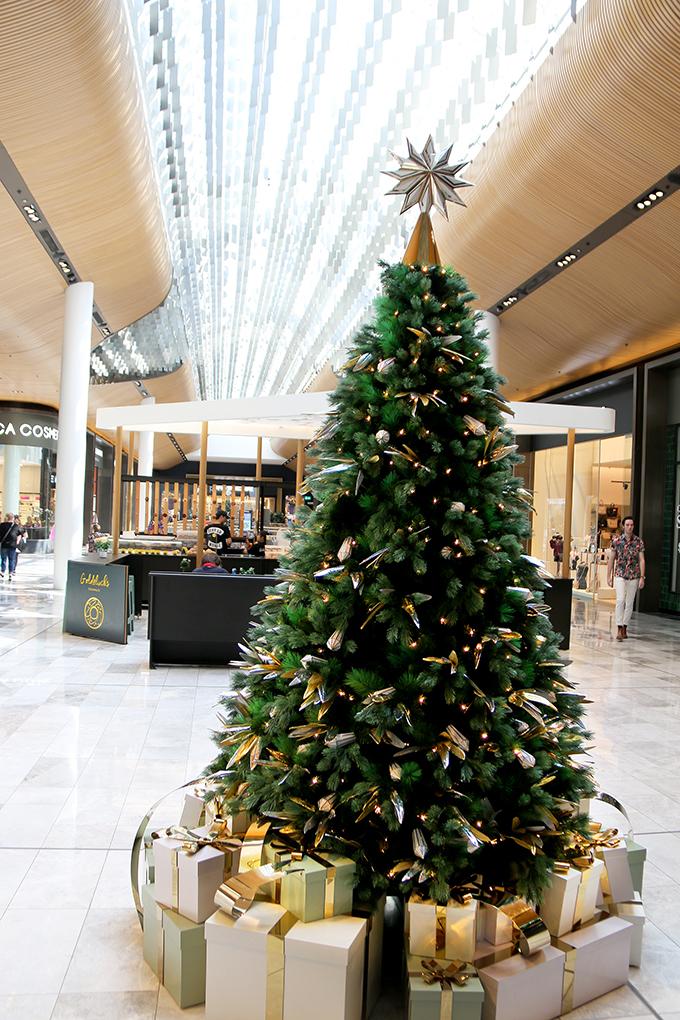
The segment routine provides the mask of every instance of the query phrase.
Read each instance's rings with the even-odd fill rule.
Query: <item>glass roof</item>
[[[420,151],[431,133],[438,152],[453,144],[451,163],[471,160],[586,0],[294,0],[128,0],[160,190],[164,203],[185,333],[199,397],[211,399],[300,392],[369,315],[379,283],[378,259],[400,260],[419,210],[399,216],[400,198],[384,196],[394,181],[379,172],[397,167],[388,150],[405,156],[407,136]],[[458,207],[450,208],[451,218],[466,214]]]

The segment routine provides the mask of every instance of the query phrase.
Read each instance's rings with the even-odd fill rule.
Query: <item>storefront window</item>
[[[0,408],[0,511],[3,518],[7,513],[18,514],[28,530],[28,540],[50,538],[54,516],[56,474],[57,414],[41,413],[15,406]]]
[[[614,536],[621,533],[621,520],[630,513],[632,436],[619,436],[575,444],[571,534],[570,544],[565,538],[566,444],[534,452],[534,503],[537,512],[533,521],[532,553],[545,561],[556,576],[572,577],[575,591],[605,598],[614,598],[614,590],[606,588],[607,554]]]

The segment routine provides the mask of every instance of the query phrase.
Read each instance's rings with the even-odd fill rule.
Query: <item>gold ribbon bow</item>
[[[224,821],[219,819],[213,822],[208,832],[201,833],[183,826],[172,826],[160,832],[153,832],[153,839],[162,836],[182,842],[181,849],[191,856],[204,847],[208,846],[226,853],[232,853],[236,850],[240,850],[242,846],[242,841],[235,837],[230,836],[228,832],[228,824]]]
[[[462,988],[477,971],[468,968],[467,963],[460,961],[454,961],[444,968],[434,959],[420,961],[422,969],[411,973],[416,976],[420,976],[426,984],[431,985],[439,983],[441,991],[439,1020],[451,1020],[453,1009],[453,984]]]

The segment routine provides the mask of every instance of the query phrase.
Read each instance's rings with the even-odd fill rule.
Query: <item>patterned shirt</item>
[[[612,541],[612,549],[616,552],[615,576],[629,580],[634,579],[639,579],[641,575],[639,560],[639,556],[645,553],[644,544],[640,538],[634,535],[628,542],[623,534]]]

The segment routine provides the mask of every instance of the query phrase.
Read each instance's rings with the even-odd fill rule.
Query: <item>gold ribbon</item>
[[[565,953],[565,958],[563,982],[562,1008],[561,1010],[562,1014],[570,1012],[573,1008],[573,1002],[576,960],[578,952],[576,948],[556,937],[552,937],[552,944],[553,946]]]
[[[277,871],[274,865],[268,864],[246,871],[242,871],[227,880],[220,886],[215,895],[215,904],[230,910],[233,918],[238,919],[248,910],[252,903],[258,890],[269,883],[279,881],[283,877],[281,871]]]
[[[265,839],[270,827],[270,823],[266,822],[262,824],[255,822],[250,825],[247,830],[242,842],[240,864],[241,870],[258,869],[262,863],[263,850]]]
[[[498,908],[513,922],[515,940],[522,956],[527,957],[551,945],[551,937],[542,919],[522,899]]]

